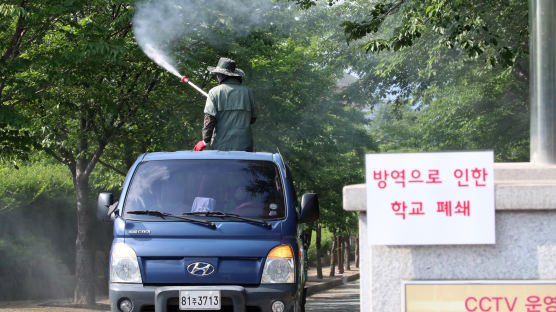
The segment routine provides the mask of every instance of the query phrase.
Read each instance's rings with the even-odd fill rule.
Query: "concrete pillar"
[[[371,246],[368,241],[367,208],[366,188],[365,184],[345,186],[343,192],[343,208],[349,211],[360,211],[359,219],[361,291],[360,308],[361,312],[396,312],[403,311],[402,288],[404,281],[414,281],[517,280],[556,280],[556,165],[542,165],[531,163],[495,163],[495,181],[496,211],[496,245],[471,245],[403,246]]]
[[[530,89],[531,107],[530,160],[534,163],[556,164],[556,0],[529,0],[530,12]]]

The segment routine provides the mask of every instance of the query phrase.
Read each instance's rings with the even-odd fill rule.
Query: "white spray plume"
[[[152,46],[151,42],[148,42],[141,46],[146,55],[154,61],[159,65],[174,75],[178,77],[182,76],[177,70],[173,64],[173,62],[169,56],[164,52]]]
[[[247,35],[257,27],[263,27],[272,23],[265,17],[265,13],[272,9],[279,9],[278,5],[269,0],[148,0],[139,3],[133,18],[133,30],[137,42],[147,56],[174,75],[180,78],[175,55],[175,50],[179,45],[188,40],[193,41],[201,41],[213,46],[220,46],[231,39]]]

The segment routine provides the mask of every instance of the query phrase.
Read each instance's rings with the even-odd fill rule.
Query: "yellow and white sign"
[[[404,282],[403,287],[404,312],[549,312],[556,311],[556,281],[458,281],[452,282],[417,281],[413,282]]]

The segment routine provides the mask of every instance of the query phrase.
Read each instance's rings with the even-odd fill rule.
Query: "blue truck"
[[[106,221],[113,221],[113,242],[111,248],[109,270],[109,293],[111,310],[124,312],[173,311],[230,311],[267,312],[304,311],[305,295],[304,252],[300,237],[299,224],[313,222],[319,215],[317,194],[304,194],[299,205],[289,169],[280,154],[212,151],[196,152],[181,151],[142,154],[136,161],[127,174],[119,200],[115,203],[112,193],[100,193],[97,206],[97,216]]]

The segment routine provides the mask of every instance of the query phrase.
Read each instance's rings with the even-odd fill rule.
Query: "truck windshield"
[[[141,163],[137,168],[126,196],[124,207],[124,211],[157,211],[174,215],[194,215],[199,218],[219,219],[217,221],[237,221],[240,219],[231,217],[227,218],[213,212],[229,213],[244,217],[268,220],[285,218],[285,209],[281,177],[277,167],[273,162],[253,160],[206,160],[189,159],[185,160],[158,160]],[[124,214],[126,218],[138,220],[152,220],[157,219],[147,214],[134,214]]]

